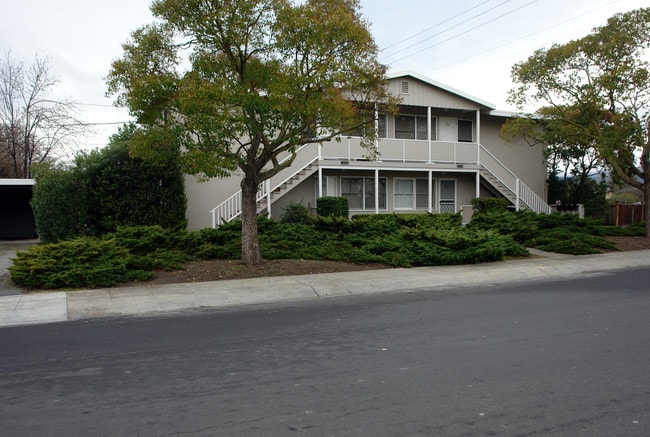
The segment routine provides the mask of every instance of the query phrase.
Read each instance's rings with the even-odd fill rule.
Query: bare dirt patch
[[[264,277],[300,275],[382,269],[392,268],[392,266],[376,263],[360,264],[332,261],[296,260],[269,260],[256,267],[248,267],[239,261],[221,260],[197,260],[186,264],[185,269],[176,271],[156,271],[154,278],[144,284],[163,284],[184,283]],[[620,251],[641,250],[650,250],[650,238],[640,237],[606,237],[615,244]],[[121,286],[132,286],[134,283],[126,283]]]

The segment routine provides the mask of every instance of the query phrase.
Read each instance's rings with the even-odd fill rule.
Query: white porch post
[[[375,169],[375,213],[379,215],[379,169]]]
[[[476,142],[480,144],[481,140],[481,128],[480,113],[480,109],[476,111]]]
[[[478,198],[480,197],[480,171],[477,170],[475,174],[476,176],[476,180],[475,197]]]
[[[433,194],[433,184],[432,173],[433,173],[430,169],[428,172],[428,212],[431,213],[433,212],[433,204],[432,200]]]
[[[272,180],[268,179],[264,182],[266,182],[267,200],[267,217],[270,219],[272,217],[271,212],[271,181]]]
[[[378,135],[379,131],[379,115],[377,105],[375,102],[374,107],[374,127],[375,137],[374,142],[376,157],[375,155],[375,160],[378,160],[379,154],[379,139]]]
[[[319,166],[318,171],[318,194],[318,198],[323,197],[322,184],[323,180],[322,171],[322,167]]]
[[[431,163],[432,153],[432,133],[431,112],[431,108],[429,105],[427,108],[427,120],[428,142],[428,163]]]
[[[520,181],[518,177],[516,179],[516,211],[519,211],[520,209]]]

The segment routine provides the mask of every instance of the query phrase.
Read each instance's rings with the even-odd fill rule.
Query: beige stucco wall
[[[187,203],[186,216],[188,223],[188,230],[192,231],[210,227],[212,226],[212,222],[210,210],[216,206],[226,198],[240,189],[241,174],[237,173],[229,178],[214,178],[204,182],[200,182],[196,177],[189,175],[185,175],[185,187],[187,198]]]

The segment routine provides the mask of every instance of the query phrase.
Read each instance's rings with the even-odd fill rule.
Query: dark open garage
[[[34,181],[33,179],[0,179],[0,240],[8,240],[31,239],[36,237],[36,228],[33,213],[30,204],[32,196]]]

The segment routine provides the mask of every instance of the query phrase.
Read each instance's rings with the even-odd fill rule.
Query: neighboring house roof
[[[408,76],[455,95],[475,103],[492,111],[496,109],[496,105],[468,94],[427,77],[412,71],[406,71],[396,72],[387,74],[387,78],[390,80]],[[505,116],[500,114],[506,114],[502,111],[499,111],[499,116]]]

